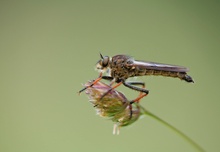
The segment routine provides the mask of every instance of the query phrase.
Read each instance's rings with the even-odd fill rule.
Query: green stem
[[[143,111],[144,114],[152,117],[160,122],[172,130],[184,139],[196,149],[200,152],[204,152],[206,151],[195,142],[182,132],[180,131],[176,128],[165,121],[158,117],[152,113],[146,110],[144,107],[140,106]]]

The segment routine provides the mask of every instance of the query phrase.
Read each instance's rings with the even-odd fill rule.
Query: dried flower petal
[[[119,131],[120,127],[129,125],[136,121],[139,117],[141,113],[140,110],[138,103],[130,104],[130,102],[125,96],[125,95],[118,91],[114,90],[112,90],[101,99],[102,95],[112,88],[108,85],[104,83],[99,81],[91,87],[87,88],[88,89],[84,92],[89,96],[89,101],[93,104],[96,109],[97,113],[98,114],[103,117],[107,117],[111,118],[112,121],[115,122],[113,133],[114,134],[119,134]],[[91,81],[87,83],[86,82],[85,86],[90,86],[92,82]]]

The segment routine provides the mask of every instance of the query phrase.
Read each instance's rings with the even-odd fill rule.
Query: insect
[[[110,86],[112,86],[108,91],[104,94],[102,95],[104,96],[108,93],[113,89],[121,85],[122,84],[127,87],[129,88],[140,92],[139,96],[135,99],[134,98],[133,102],[137,102],[142,98],[147,95],[148,95],[149,91],[145,88],[145,83],[143,82],[130,82],[126,81],[127,79],[131,77],[142,76],[150,75],[161,76],[169,77],[178,78],[185,81],[189,83],[193,83],[194,82],[192,78],[186,73],[190,70],[189,69],[185,67],[167,64],[158,63],[154,62],[149,62],[138,60],[126,55],[116,55],[111,58],[112,57],[100,55],[101,59],[97,62],[96,67],[100,72],[99,76],[91,85],[86,87],[79,91],[79,93],[80,93],[85,90],[89,87],[91,87],[96,83],[102,79],[110,80],[111,81]],[[107,76],[103,76],[103,75],[106,71],[109,75]],[[114,87],[112,84],[117,83]],[[138,85],[143,87],[137,87],[137,85]]]

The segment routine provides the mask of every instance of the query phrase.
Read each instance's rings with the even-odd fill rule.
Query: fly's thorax
[[[111,76],[113,77],[117,80],[121,79],[124,80],[130,77],[134,76],[135,72],[135,69],[130,66],[131,62],[132,64],[132,59],[130,57],[122,55],[117,55],[119,56],[114,56],[112,59],[111,64],[110,62]]]

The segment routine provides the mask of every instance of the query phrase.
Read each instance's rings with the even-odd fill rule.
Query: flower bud
[[[136,103],[131,104],[129,100],[126,98],[124,94],[120,92],[113,89],[110,91],[108,91],[112,88],[108,85],[100,81],[96,83],[91,87],[88,87],[85,92],[88,96],[89,97],[89,101],[92,103],[96,110],[98,115],[102,116],[103,117],[107,117],[111,119],[115,123],[114,127],[113,134],[119,134],[119,131],[120,127],[126,126],[131,124],[137,120],[141,114],[139,105]],[[90,81],[85,84],[85,86],[90,86],[93,82]],[[103,95],[107,92],[108,92],[104,97]]]

